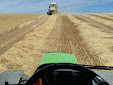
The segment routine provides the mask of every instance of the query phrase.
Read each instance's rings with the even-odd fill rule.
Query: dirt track
[[[79,29],[81,24],[74,23],[70,18],[65,15],[56,15],[58,16],[52,15],[54,16],[49,16],[49,17],[44,23],[40,25],[38,23],[38,27],[35,28],[32,32],[25,36],[26,33],[24,35],[25,37],[24,40],[17,43],[19,40],[21,36],[18,38],[16,38],[16,44],[12,45],[12,46],[10,49],[6,46],[4,47],[10,50],[5,51],[5,53],[3,53],[4,51],[4,49],[0,51],[2,54],[0,58],[0,69],[1,67],[0,72],[2,72],[5,70],[24,70],[26,74],[32,75],[35,70],[39,65],[40,61],[42,57],[45,52],[58,51],[65,52],[69,52],[74,54],[79,64],[98,65],[103,65],[103,62],[100,62],[100,60],[99,56],[92,52],[91,51],[88,47],[89,42],[85,43],[84,42],[84,36],[81,35],[81,31]],[[98,28],[101,27],[100,24],[97,23],[97,24],[93,21],[89,19],[90,20],[85,19],[82,17],[74,16],[74,18],[76,18],[82,22],[87,22],[87,23],[91,22],[90,25]],[[110,29],[103,26],[103,28],[107,29],[111,30]]]

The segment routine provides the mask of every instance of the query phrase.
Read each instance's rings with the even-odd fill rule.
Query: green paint
[[[50,52],[52,53],[48,53],[44,54],[44,55],[40,64],[41,65],[46,64],[59,63],[69,63],[78,64],[78,63],[74,55],[69,53],[57,52]]]

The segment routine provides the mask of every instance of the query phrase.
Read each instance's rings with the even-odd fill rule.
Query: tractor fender
[[[21,78],[24,73],[24,70],[9,70],[7,71],[6,71],[0,74],[0,85],[5,85],[5,83],[8,83],[8,85],[18,85],[19,82]]]
[[[104,71],[96,71],[96,73],[109,83],[111,85],[113,85],[113,73],[112,72]]]

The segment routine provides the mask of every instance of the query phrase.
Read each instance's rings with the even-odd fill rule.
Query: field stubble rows
[[[44,53],[47,52],[56,51],[69,52],[74,54],[79,64],[98,65],[106,65],[113,66],[113,62],[112,64],[113,58],[112,59],[113,52],[113,48],[112,42],[113,44],[113,37],[112,39],[113,33],[113,31],[112,26],[102,22],[102,19],[99,23],[100,18],[97,18],[94,16],[95,18],[87,17],[91,15],[85,15],[79,14],[81,15],[73,15],[75,16],[69,15],[56,15],[58,16],[53,15],[48,18],[44,23],[35,29],[34,30],[33,32],[26,35],[25,40],[21,41],[14,45],[13,46],[13,47],[0,56],[0,68],[2,68],[0,71],[1,72],[5,70],[25,70],[25,73],[32,75],[33,73],[37,68],[38,67]],[[107,22],[107,20],[103,19],[104,20]]]
[[[28,24],[39,17],[40,16],[45,14],[0,14],[0,36],[14,30],[20,26],[21,24],[25,25],[26,24]],[[25,24],[23,24],[23,23],[24,23]]]
[[[79,29],[82,36],[83,36],[84,42],[85,43],[87,44],[88,48],[92,54],[93,53],[96,54],[98,58],[99,58],[102,65],[106,65],[113,66],[113,62],[112,64],[113,59],[112,54],[113,56],[113,27],[106,26],[106,22],[105,24],[102,24],[98,22],[97,23],[95,19],[92,19],[88,17],[85,15],[76,15],[74,16],[73,17],[73,22],[77,23],[75,24],[79,24],[81,25],[77,28]],[[95,17],[96,19],[96,16]],[[98,18],[97,19],[98,21]]]
[[[53,27],[53,26],[55,23],[56,18],[55,16],[51,16],[53,17],[49,17],[46,21],[45,19],[45,22],[34,29],[35,30],[25,36],[25,39],[15,44],[8,50],[3,54],[0,57],[0,72],[2,72],[6,70],[24,70],[25,72],[26,73],[30,75],[34,74],[33,73],[37,68],[39,64],[43,54],[42,55],[40,48],[41,50],[44,43],[45,43],[45,39],[46,37],[49,33]]]
[[[16,43],[20,40],[24,39],[24,36],[30,32],[34,30],[33,29],[37,27],[37,26],[41,24],[46,20],[48,16],[43,15],[41,16],[37,19],[36,19],[30,23],[28,24],[24,24],[23,26],[23,24],[19,27],[12,31],[7,33],[4,35],[0,36],[0,56],[2,54],[8,49],[15,43]]]

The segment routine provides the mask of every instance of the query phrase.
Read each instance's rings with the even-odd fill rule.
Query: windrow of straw
[[[93,20],[102,24],[104,24],[112,27],[113,25],[113,21],[105,20],[104,18],[100,18],[95,16],[89,15],[84,15],[88,18],[93,19]],[[102,16],[103,16],[103,15],[102,14]],[[105,16],[105,15],[104,14],[104,16]]]

